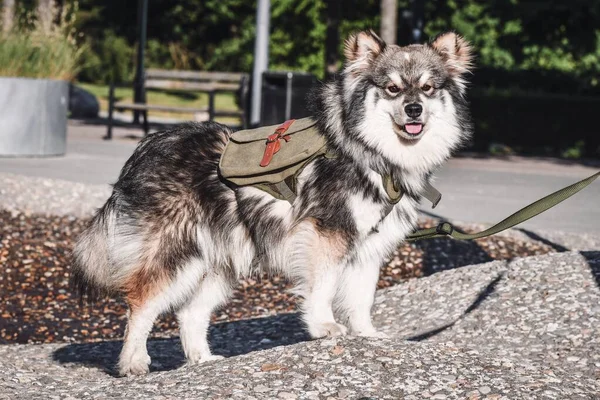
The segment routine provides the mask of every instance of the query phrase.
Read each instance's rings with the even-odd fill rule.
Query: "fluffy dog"
[[[143,374],[149,371],[150,358],[146,349],[147,337],[157,316],[168,311],[176,311],[183,348],[189,363],[214,360],[206,337],[211,311],[225,303],[238,279],[259,269],[283,274],[296,283],[296,292],[304,299],[301,305],[303,318],[311,337],[346,335],[381,336],[372,325],[370,314],[380,266],[406,236],[414,230],[417,220],[417,207],[431,175],[472,132],[465,96],[465,77],[471,66],[471,48],[464,39],[452,32],[440,35],[429,44],[404,46],[387,45],[372,32],[362,32],[348,38],[345,45],[346,64],[340,78],[324,85],[311,98],[318,127],[337,157],[315,159],[305,167],[298,179],[298,197],[291,205],[253,187],[236,187],[224,181],[218,170],[218,162],[232,131],[217,122],[188,124],[172,130],[152,134],[143,139],[122,170],[112,194],[80,238],[74,252],[73,278],[83,293],[122,293],[129,306],[128,325],[118,367],[121,374]],[[391,202],[381,180],[385,176],[392,176],[404,195],[398,203]]]

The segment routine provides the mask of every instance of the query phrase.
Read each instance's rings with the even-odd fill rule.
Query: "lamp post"
[[[138,41],[137,56],[136,71],[134,81],[134,103],[145,103],[146,99],[144,89],[144,77],[145,73],[144,62],[145,49],[147,37],[148,2],[148,0],[138,0],[137,25],[138,23]],[[134,118],[133,122],[137,124],[139,121],[140,111],[134,111]]]
[[[425,0],[414,0],[412,6],[413,11],[412,22],[412,43],[420,43],[422,42],[424,23],[424,6]]]
[[[397,17],[398,11],[397,0],[382,0],[380,5],[381,11],[381,38],[388,44],[397,44]]]
[[[261,104],[262,98],[261,94],[262,86],[262,73],[268,70],[269,44],[270,7],[270,0],[258,0],[257,5],[257,16],[256,33],[254,57],[254,61],[252,79],[252,96],[250,120],[250,126],[257,126],[260,122]]]

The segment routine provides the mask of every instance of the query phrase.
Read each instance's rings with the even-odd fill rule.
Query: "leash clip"
[[[442,222],[436,226],[436,232],[437,234],[446,235],[450,235],[454,232],[454,228],[450,223],[446,222]]]

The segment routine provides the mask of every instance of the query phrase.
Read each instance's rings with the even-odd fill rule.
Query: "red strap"
[[[290,119],[292,120],[288,120],[281,124],[275,131],[277,133],[284,134],[289,128],[295,121],[295,119]]]
[[[292,119],[287,121],[286,121],[277,128],[274,133],[267,138],[265,151],[262,159],[260,163],[260,167],[265,167],[269,165],[274,155],[280,150],[281,144],[279,140],[283,139],[287,142],[292,138],[288,135],[282,136],[289,128],[296,119]]]

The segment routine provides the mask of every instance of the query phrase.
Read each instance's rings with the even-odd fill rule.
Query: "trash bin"
[[[317,84],[317,80],[315,76],[308,73],[284,71],[269,71],[263,73],[262,86],[262,102],[260,124],[262,126],[274,125],[290,119],[296,119],[309,116],[307,100],[308,94],[313,87]]]

